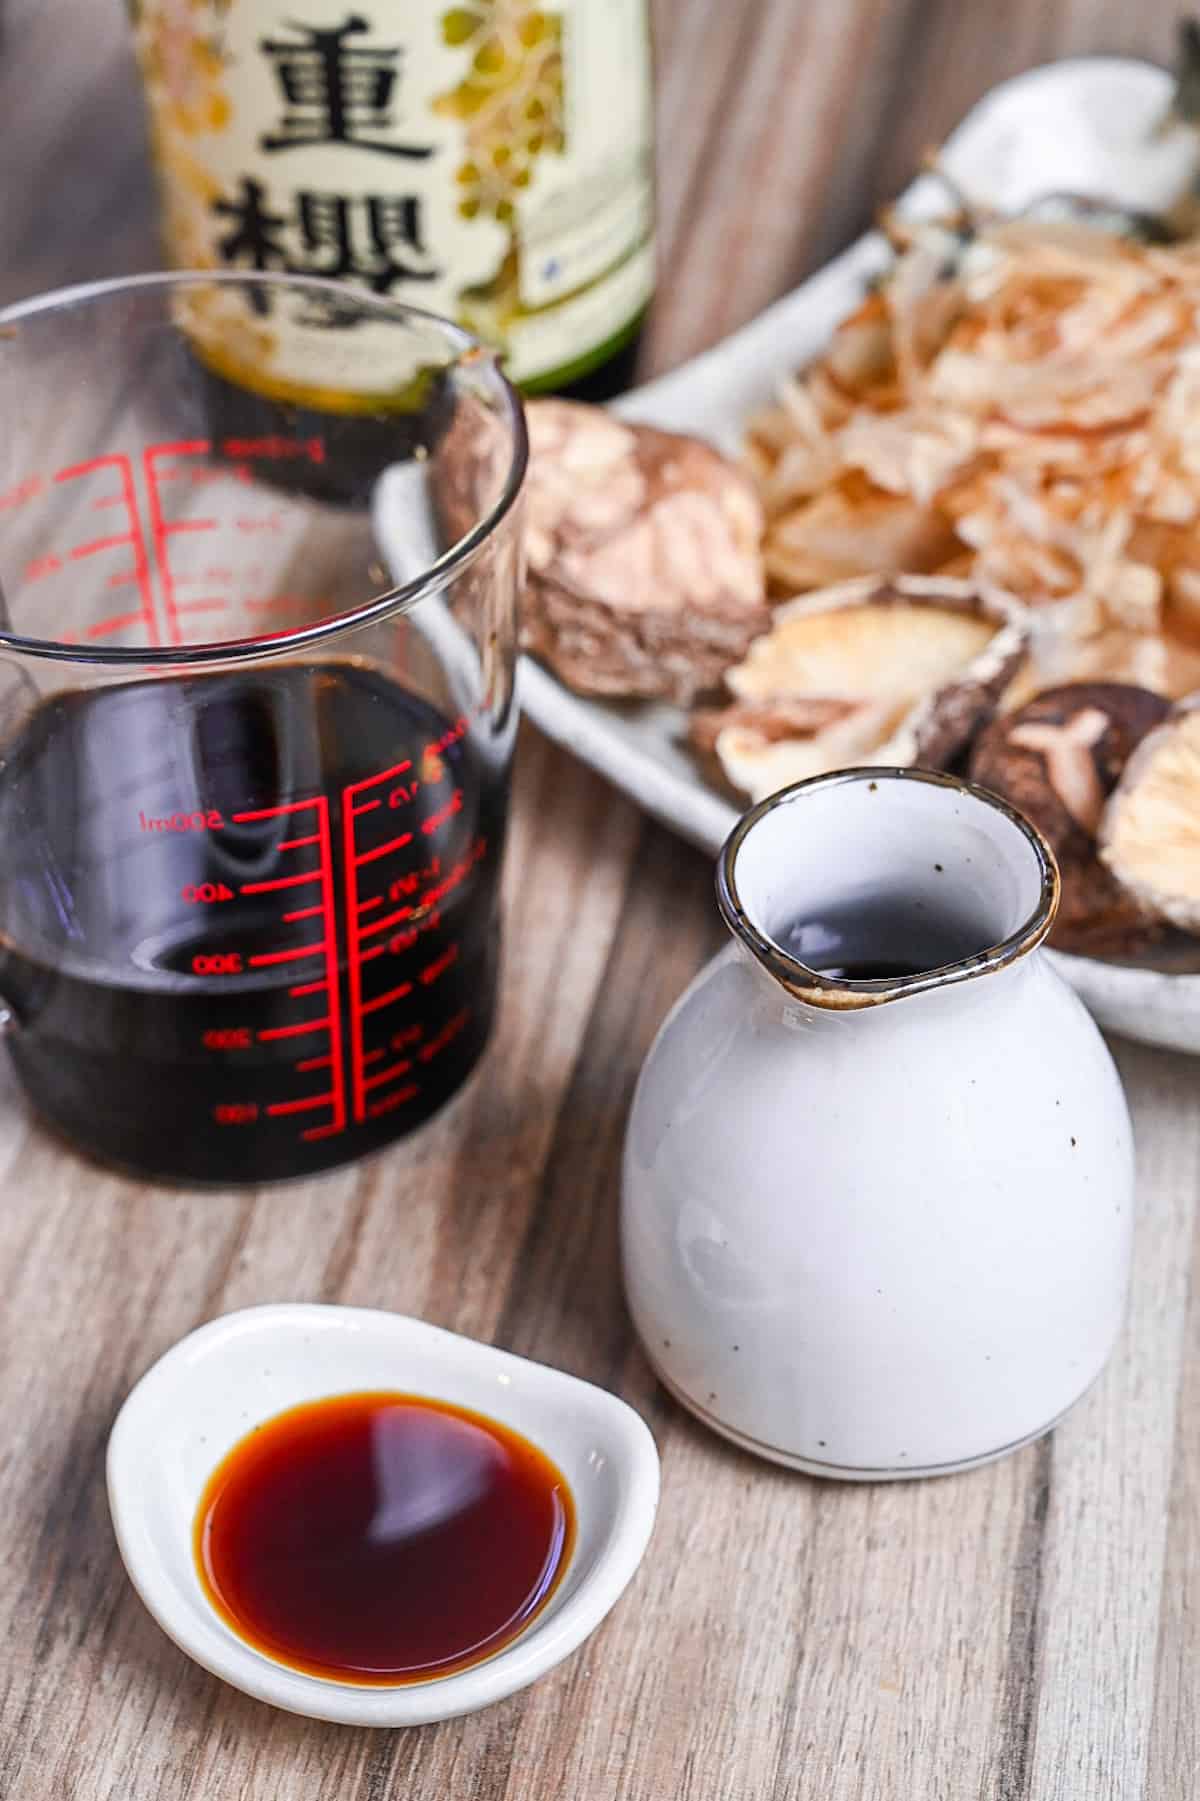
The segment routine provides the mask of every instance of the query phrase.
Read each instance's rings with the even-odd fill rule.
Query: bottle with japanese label
[[[653,283],[652,94],[646,0],[248,0],[132,0],[136,43],[147,96],[169,258],[178,267],[328,275],[450,317],[502,351],[509,376],[528,393],[555,391],[599,400],[627,385]],[[360,319],[351,331],[278,294],[251,318],[243,302],[200,338],[205,363],[226,381],[268,400],[359,416],[399,402],[378,327]]]

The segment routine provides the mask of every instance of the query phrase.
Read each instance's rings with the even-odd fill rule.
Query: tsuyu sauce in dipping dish
[[[205,1485],[195,1519],[194,1548],[201,1582],[211,1604],[233,1632],[263,1655],[306,1674],[342,1683],[382,1686],[421,1682],[471,1668],[509,1645],[545,1606],[570,1562],[576,1532],[574,1502],[563,1474],[537,1446],[510,1428],[469,1409],[415,1394],[368,1391],[334,1396],[297,1406],[266,1421],[232,1448]]]

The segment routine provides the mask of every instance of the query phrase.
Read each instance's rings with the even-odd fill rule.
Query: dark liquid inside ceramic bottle
[[[195,1551],[203,1585],[217,1611],[239,1635],[266,1655],[307,1673],[357,1684],[394,1685],[452,1673],[482,1661],[512,1641],[546,1604],[569,1561],[574,1538],[574,1507],[563,1475],[535,1445],[492,1419],[419,1396],[360,1392],[302,1405],[266,1422],[230,1452],[208,1483],[196,1516]]]
[[[77,1147],[140,1173],[177,1181],[252,1182],[306,1174],[377,1148],[421,1124],[463,1083],[481,1054],[492,1018],[498,953],[497,886],[506,810],[504,772],[485,763],[466,720],[451,721],[368,666],[329,662],[60,693],[35,708],[0,764],[0,991],[18,1021],[7,1042],[21,1082],[38,1112]]]
[[[831,978],[852,981],[885,981],[916,977],[963,961],[977,954],[989,942],[977,919],[930,907],[923,899],[890,896],[884,901],[868,901],[794,924],[779,937],[781,946],[805,965]]]

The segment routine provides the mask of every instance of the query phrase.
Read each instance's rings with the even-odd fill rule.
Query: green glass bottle
[[[652,94],[647,0],[314,0],[135,0],[135,36],[148,102],[168,255],[176,267],[284,271],[331,276],[455,319],[501,351],[510,377],[525,390],[606,398],[628,383],[654,281]],[[327,414],[364,417],[403,400],[389,389],[370,325],[339,332],[336,319],[314,319],[289,300],[202,352],[213,373],[242,393]],[[232,425],[254,430],[230,399]]]

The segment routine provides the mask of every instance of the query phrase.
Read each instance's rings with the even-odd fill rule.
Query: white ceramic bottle
[[[992,795],[916,770],[858,770],[805,782],[766,801],[740,821],[720,857],[717,898],[735,941],[700,974],[663,1025],[639,1081],[626,1144],[621,1240],[628,1302],[648,1356],[667,1387],[706,1423],[753,1452],[814,1474],[867,1479],[945,1472],[999,1456],[1047,1430],[1102,1370],[1123,1317],[1132,1230],[1133,1166],[1129,1114],[1112,1060],[1090,1017],[1039,951],[1058,904],[1058,871],[1035,829]],[[855,980],[819,972],[845,960],[920,964],[919,972]]]

